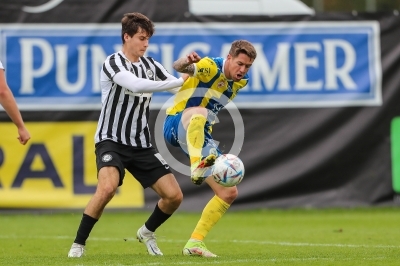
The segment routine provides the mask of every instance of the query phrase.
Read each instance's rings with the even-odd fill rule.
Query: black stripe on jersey
[[[112,138],[112,133],[115,117],[115,115],[119,99],[122,89],[122,87],[118,85],[117,84],[115,94],[113,100],[110,114],[108,127],[107,130],[107,138],[113,139]]]
[[[135,111],[139,103],[140,97],[136,97],[135,96],[133,105],[129,113],[128,119],[126,125],[126,129],[125,134],[126,142],[127,144],[132,146],[131,140],[130,138],[132,126],[132,123],[134,116]]]
[[[142,71],[142,75],[141,78],[146,79],[147,79],[147,77],[144,70],[142,65],[140,65],[141,71]]]
[[[141,57],[141,62],[145,65],[146,69],[151,69],[151,68],[147,60],[143,57]]]
[[[156,70],[156,75],[159,79],[164,81],[165,80],[167,79],[167,76],[165,76],[163,71],[157,66],[159,65],[156,65],[153,59],[154,58],[148,57],[146,58],[149,59],[154,66]]]
[[[105,104],[105,108],[103,110],[102,116],[103,115],[101,124],[98,136],[100,142],[101,140],[102,142],[102,130],[103,130],[106,117],[106,112],[110,98],[111,90],[110,90],[108,94],[107,99]]]
[[[155,62],[152,57],[146,57],[154,66],[155,64]]]
[[[118,54],[122,64],[125,68],[125,69],[129,71],[129,69],[126,63],[126,61],[124,57],[122,55]]]
[[[121,72],[120,71],[120,70],[116,63],[115,58],[115,54],[113,54],[110,58],[110,60],[109,60],[111,68],[113,69],[115,73]]]
[[[142,148],[142,145],[140,139],[140,133],[142,129],[142,119],[144,108],[145,102],[146,104],[147,97],[142,97],[143,101],[140,105],[140,106],[138,114],[136,128],[135,141],[137,145],[137,147]]]
[[[117,138],[117,142],[121,144],[123,144],[121,132],[122,132],[122,127],[124,120],[122,116],[122,115],[125,116],[129,101],[129,94],[125,94],[124,99],[119,116],[120,116],[120,118],[118,122],[117,130],[116,134]]]
[[[143,131],[145,136],[146,141],[146,145],[148,148],[151,144],[150,143],[150,132],[148,127],[148,123],[147,125]],[[146,114],[145,114],[147,122],[148,120],[149,122],[149,115],[150,113],[149,108],[151,100],[152,99],[150,99],[146,109]]]
[[[104,72],[111,81],[112,79],[112,77],[110,73],[107,69],[105,63],[103,63],[103,70]]]
[[[137,66],[133,65],[132,65],[134,73],[137,77],[139,77],[138,74],[139,73],[138,70]]]

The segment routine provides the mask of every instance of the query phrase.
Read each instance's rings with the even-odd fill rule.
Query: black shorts
[[[120,179],[119,186],[122,185],[125,174],[125,169],[129,171],[142,186],[144,189],[154,184],[158,179],[167,174],[171,173],[170,167],[154,147],[146,148],[138,148],[116,143],[112,141],[106,140],[96,144],[95,148],[97,171],[99,172],[100,169],[105,166],[114,166],[120,171]]]

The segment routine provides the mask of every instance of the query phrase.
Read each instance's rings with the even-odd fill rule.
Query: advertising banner
[[[200,24],[196,23],[182,24],[165,23],[157,24],[157,32],[151,39],[147,54],[163,64],[172,74],[179,76],[172,70],[172,62],[192,51],[196,51],[202,56],[226,56],[233,41],[239,39],[247,39],[255,45],[258,55],[249,73],[250,79],[248,86],[241,91],[235,102],[239,108],[267,108],[366,106],[381,106],[381,76],[379,30],[379,24],[373,20],[360,22],[306,22],[222,24],[218,23]],[[120,24],[24,25],[1,24],[0,29],[1,37],[4,41],[1,56],[11,88],[22,110],[67,110],[100,109],[100,100],[99,73],[106,56],[121,49]],[[154,95],[151,108],[159,108],[171,95],[167,93],[158,93]]]
[[[26,124],[33,138],[24,146],[19,144],[16,137],[14,124],[2,122],[0,126],[0,132],[9,132],[1,135],[0,142],[0,208],[84,208],[96,190],[97,174],[95,160],[93,135],[96,128],[97,122],[31,122]],[[111,208],[142,207],[144,203],[143,188],[127,171],[123,184],[113,199],[107,206]]]

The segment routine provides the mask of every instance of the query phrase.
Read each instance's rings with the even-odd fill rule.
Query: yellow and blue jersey
[[[227,79],[223,72],[224,58],[220,57],[213,58],[209,57],[205,57],[195,64],[195,71],[193,76],[188,78],[175,96],[173,106],[167,109],[167,115],[175,115],[181,112],[187,108],[199,106],[204,107],[216,114],[229,102],[235,98],[239,90],[246,86],[248,82],[248,75],[246,74],[240,81],[236,82]]]

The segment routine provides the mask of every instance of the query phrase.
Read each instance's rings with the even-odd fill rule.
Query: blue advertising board
[[[198,52],[201,56],[224,57],[228,54],[231,42],[237,39],[246,39],[253,43],[257,50],[257,57],[249,73],[250,79],[249,83],[239,94],[235,100],[236,106],[243,108],[333,107],[350,106],[374,106],[382,104],[381,89],[380,33],[378,21],[341,21],[336,22],[212,23],[164,23],[156,24],[156,31],[150,42],[147,54],[161,63],[175,76],[180,75],[172,69],[173,61],[192,51]],[[62,24],[44,25],[0,24],[1,45],[0,50],[0,58],[6,70],[6,77],[20,108],[24,110],[71,110],[100,109],[100,96],[99,75],[102,64],[106,56],[121,49],[120,24]],[[172,95],[168,93],[154,93],[151,108],[160,108],[167,99]]]

